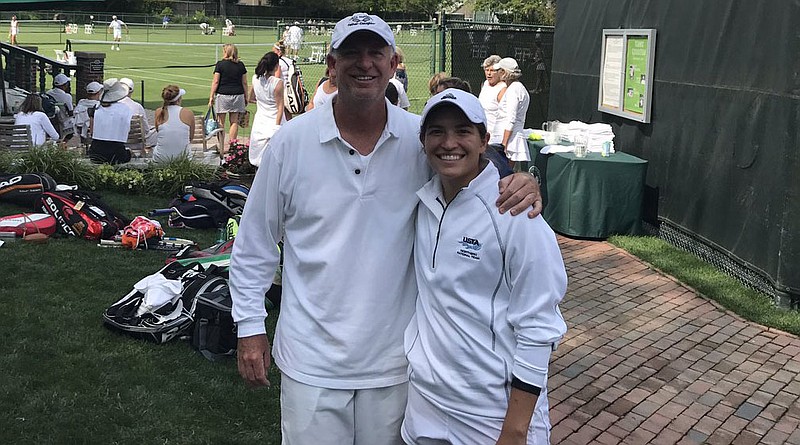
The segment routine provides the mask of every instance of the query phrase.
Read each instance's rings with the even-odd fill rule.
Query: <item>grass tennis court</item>
[[[103,24],[95,25],[95,33],[86,35],[81,24],[77,34],[64,34],[57,26],[40,24],[27,26],[21,21],[20,44],[37,46],[40,54],[55,58],[55,50],[64,50],[67,39],[72,41],[72,51],[92,51],[105,53],[105,77],[131,77],[137,85],[134,95],[135,100],[141,100],[141,81],[144,81],[144,106],[151,110],[161,105],[160,90],[168,84],[176,84],[188,91],[182,103],[199,115],[206,111],[214,63],[220,58],[222,43],[233,43],[237,45],[240,57],[247,67],[249,75],[253,74],[257,62],[264,53],[271,50],[273,44],[278,38],[278,29],[265,27],[238,27],[236,36],[223,36],[219,27],[213,35],[202,35],[198,25],[172,25],[166,30],[157,25],[129,25],[129,33],[123,35],[121,51],[111,50],[112,35],[105,32]],[[398,46],[404,51],[409,81],[410,111],[420,112],[428,97],[427,82],[433,73],[432,69],[434,36],[432,30],[419,30],[412,32],[405,30],[396,35]],[[299,63],[310,96],[325,71],[324,56],[318,64],[310,61],[314,49],[324,52],[330,42],[330,35],[305,35]],[[249,105],[252,114],[256,106]]]

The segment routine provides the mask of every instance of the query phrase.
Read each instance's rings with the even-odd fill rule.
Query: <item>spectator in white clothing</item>
[[[325,75],[320,79],[309,103],[306,108],[306,111],[323,106],[325,104],[332,101],[337,92],[337,87],[336,85],[335,76],[331,76],[330,70],[326,68]]]
[[[71,86],[70,77],[62,73],[59,73],[53,77],[53,88],[47,91],[46,94],[53,98],[57,102],[58,110],[56,117],[57,122],[56,126],[64,142],[68,141],[72,138],[74,131],[74,121],[73,116],[74,112],[73,97],[71,94]]]
[[[398,94],[398,101],[397,106],[405,110],[408,110],[410,106],[410,102],[404,87],[402,83],[398,78],[392,77],[389,81],[396,87]]]
[[[157,135],[157,142],[153,152],[153,158],[155,162],[166,162],[184,156],[190,156],[190,142],[194,136],[195,124],[194,114],[187,108],[182,107],[182,98],[187,91],[175,85],[168,85],[162,91],[163,105],[155,110],[155,127]]]
[[[26,98],[21,105],[20,110],[15,116],[15,125],[28,125],[30,129],[32,138],[32,142],[35,147],[45,143],[48,137],[55,142],[59,139],[59,135],[47,116],[43,111],[41,97],[35,93],[31,93]]]
[[[483,83],[479,95],[479,99],[485,113],[487,121],[487,130],[491,137],[489,143],[489,148],[501,153],[504,158],[506,157],[505,148],[502,144],[502,132],[495,131],[495,126],[497,125],[499,109],[499,102],[498,98],[506,87],[506,83],[500,80],[500,73],[494,67],[502,58],[498,55],[492,55],[485,59],[482,65],[486,79]]]
[[[143,105],[133,99],[132,95],[135,89],[133,80],[129,78],[123,77],[118,81],[127,87],[129,94],[119,102],[130,108],[135,116],[141,116],[142,120],[142,125],[145,129],[145,145],[152,146],[156,143],[156,132],[155,128],[151,126],[147,117],[147,114]],[[144,147],[130,147],[134,149],[139,149]]]
[[[89,157],[92,162],[99,163],[119,164],[128,162],[131,158],[131,151],[125,146],[130,128],[130,122],[133,115],[131,109],[119,102],[127,95],[127,87],[116,79],[107,79],[103,85],[103,91],[100,98],[101,106],[96,109],[94,118],[92,122],[92,142],[89,149]]]
[[[82,144],[88,144],[89,130],[92,117],[93,118],[95,109],[100,105],[99,97],[103,87],[99,82],[90,82],[86,87],[87,97],[79,100],[74,109],[74,131],[79,135]]]
[[[295,21],[293,25],[288,28],[285,42],[288,48],[288,56],[296,60],[298,57],[300,49],[302,45],[303,35],[303,29],[299,26],[299,22]]]
[[[273,52],[268,52],[260,60],[255,70],[249,95],[249,102],[257,104],[257,110],[254,119],[250,139],[250,143],[248,155],[250,163],[257,168],[260,164],[262,156],[270,139],[285,121],[284,110],[284,87],[282,79],[279,74],[279,56]]]
[[[286,45],[284,41],[280,40],[273,45],[273,50],[279,57],[279,70],[277,74],[283,79],[284,86],[289,85],[289,72],[290,66],[294,63],[293,60],[286,56]],[[287,120],[292,119],[292,114],[285,107],[284,113]]]
[[[499,136],[507,156],[512,163],[520,161],[530,161],[530,157],[525,136],[522,131],[524,127],[527,112],[530,101],[529,93],[525,87],[519,80],[522,73],[515,59],[506,57],[494,65],[494,69],[499,71],[500,79],[507,84],[507,88],[499,94],[498,118],[492,138],[494,140]]]

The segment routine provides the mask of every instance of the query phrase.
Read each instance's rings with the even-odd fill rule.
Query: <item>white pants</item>
[[[502,429],[503,419],[497,419],[472,415],[464,413],[454,415],[441,409],[424,398],[413,386],[409,384],[408,395],[408,402],[404,421],[401,428],[403,440],[408,444],[415,445],[483,445],[496,443]],[[527,445],[548,445],[550,424],[547,412],[547,397],[545,388],[539,396],[528,431]]]
[[[400,430],[407,398],[407,383],[383,388],[348,390],[340,390],[315,387],[298,382],[282,373],[281,380],[281,428],[283,445],[389,445],[402,444]]]

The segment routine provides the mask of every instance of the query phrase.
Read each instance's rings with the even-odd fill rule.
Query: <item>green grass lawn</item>
[[[276,369],[271,372],[272,389],[248,390],[239,377],[233,360],[211,363],[194,351],[188,342],[176,340],[164,345],[151,344],[109,331],[102,326],[101,314],[110,305],[131,290],[134,283],[162,267],[167,254],[161,251],[138,251],[97,247],[95,242],[63,238],[51,240],[47,245],[28,245],[19,241],[5,244],[0,250],[4,270],[0,282],[0,312],[5,316],[0,328],[0,370],[0,444],[80,443],[93,444],[228,444],[280,444],[279,411],[279,377]],[[149,210],[165,206],[170,198],[105,193],[102,198],[127,216],[146,215]],[[178,230],[166,228],[166,220],[160,217],[168,235],[194,239],[204,248],[214,243],[217,233],[213,230]],[[7,215],[26,210],[0,203],[0,214]]]
[[[76,51],[105,52],[105,77],[129,77],[138,85],[133,97],[141,101],[140,81],[144,81],[144,107],[154,109],[162,105],[160,94],[163,87],[169,84],[176,84],[188,91],[182,103],[198,115],[206,112],[214,63],[221,57],[221,43],[233,43],[237,45],[240,57],[247,67],[249,77],[253,74],[257,63],[264,53],[272,50],[272,45],[279,39],[276,28],[237,27],[237,36],[223,36],[219,27],[214,35],[201,35],[198,25],[175,25],[166,30],[152,26],[130,26],[130,34],[124,34],[121,51],[111,50],[112,36],[98,25],[96,34],[85,35],[81,26],[77,35],[66,35],[51,27],[23,28],[19,44],[38,46],[39,53],[54,58],[56,49],[63,50],[67,39],[78,41],[92,40],[88,43],[74,43],[71,48]],[[396,36],[398,46],[404,50],[409,80],[410,111],[420,113],[429,95],[427,85],[432,73],[433,33],[428,30],[411,35],[407,30]],[[310,97],[325,71],[325,64],[308,62],[313,46],[329,45],[331,36],[306,34],[300,56],[300,65]],[[255,112],[255,105],[250,104],[251,113]],[[192,47],[185,43],[197,44]],[[243,134],[249,134],[249,128]]]

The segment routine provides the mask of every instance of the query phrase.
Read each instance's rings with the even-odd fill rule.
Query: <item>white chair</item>
[[[94,25],[90,24],[85,24],[84,27],[84,33],[87,35],[93,34],[93,31]]]
[[[309,61],[316,63],[324,63],[326,55],[325,52],[325,46],[319,45],[311,45],[311,55]]]
[[[75,23],[71,23],[66,25],[65,32],[67,34],[77,34],[78,32],[78,25]]]

